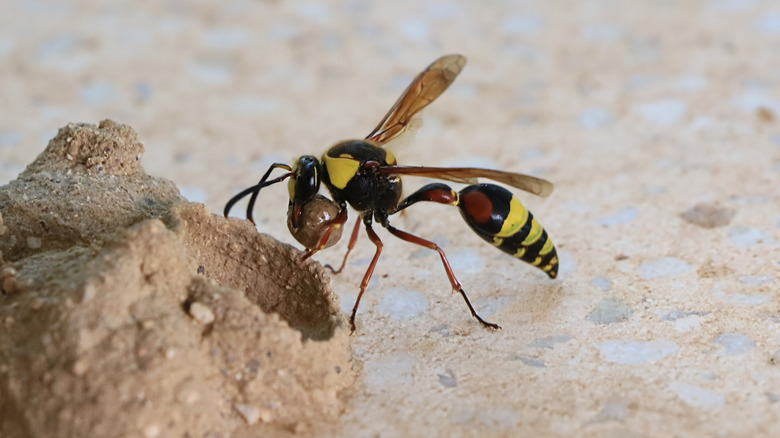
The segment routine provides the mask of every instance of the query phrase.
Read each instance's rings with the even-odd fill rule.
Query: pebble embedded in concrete
[[[648,122],[660,127],[668,127],[673,125],[681,119],[686,113],[688,105],[686,101],[675,99],[664,99],[639,105],[638,110],[643,119]]]
[[[656,259],[648,260],[642,262],[639,268],[639,273],[642,278],[646,280],[650,280],[680,275],[689,272],[693,270],[692,266],[685,261],[674,257],[664,257]]]
[[[539,348],[553,349],[557,344],[564,343],[568,342],[574,339],[571,335],[563,334],[561,335],[556,335],[540,338],[535,339],[529,343],[529,346]]]
[[[718,355],[722,356],[742,354],[746,353],[754,349],[756,345],[755,342],[748,337],[744,335],[736,333],[726,333],[715,337],[712,341],[713,344],[721,347],[724,349]]]
[[[614,117],[610,111],[604,108],[596,107],[588,108],[580,112],[579,121],[582,126],[587,129],[596,129],[610,125],[614,121]]]
[[[679,350],[679,345],[670,341],[643,341],[621,340],[611,340],[596,344],[601,354],[602,359],[608,362],[620,364],[629,364],[634,365],[654,362],[678,352]]]
[[[747,275],[738,277],[738,281],[743,284],[750,286],[760,286],[772,280],[773,277],[764,275]]]
[[[736,247],[742,249],[748,249],[760,244],[772,244],[773,240],[767,231],[738,226],[736,226],[729,228],[728,235]]]
[[[633,314],[633,308],[617,298],[606,298],[599,301],[593,309],[586,317],[587,320],[596,324],[607,324],[627,321]]]
[[[674,382],[669,385],[669,386],[684,402],[691,406],[706,409],[716,409],[724,407],[725,402],[724,397],[696,386],[684,383]]]
[[[453,270],[458,273],[470,273],[474,274],[482,272],[484,265],[484,260],[478,253],[470,249],[461,249],[450,254],[448,257],[450,264]]]
[[[512,356],[512,359],[517,360],[528,366],[538,368],[547,368],[543,360],[536,358],[530,356],[517,354],[517,355]]]
[[[378,310],[391,316],[392,318],[401,320],[414,318],[427,311],[429,306],[428,300],[424,295],[417,291],[403,288],[392,288],[384,292],[382,299],[377,306]]]
[[[607,276],[598,276],[590,279],[590,284],[594,286],[603,292],[606,292],[610,290],[612,285],[611,279]]]
[[[597,221],[598,224],[609,227],[625,224],[632,222],[638,215],[639,211],[636,207],[630,206],[622,209],[612,214],[600,217]]]
[[[451,370],[447,370],[443,373],[438,374],[439,381],[442,386],[451,388],[457,386],[457,379],[454,374]]]
[[[397,352],[372,360],[365,361],[365,382],[367,386],[378,386],[407,384],[412,383],[412,369],[417,364],[417,360],[409,354],[401,352]]]

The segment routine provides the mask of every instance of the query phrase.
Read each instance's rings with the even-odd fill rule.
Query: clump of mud
[[[321,266],[311,261],[300,263],[300,252],[258,232],[248,222],[210,215],[202,205],[185,202],[172,182],[146,175],[139,163],[143,148],[132,128],[106,120],[99,125],[71,124],[61,129],[43,153],[17,178],[0,191],[0,436],[27,437],[116,436],[161,437],[255,435],[307,430],[336,417],[343,410],[338,394],[354,382],[345,322]]]

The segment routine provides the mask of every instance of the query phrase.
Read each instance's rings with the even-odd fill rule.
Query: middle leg
[[[383,244],[379,237],[372,228],[372,219],[369,212],[363,219],[366,229],[366,231],[370,240],[376,247],[376,251],[372,260],[361,282],[360,289],[350,317],[350,322],[351,332],[354,332],[356,327],[355,324],[356,313],[361,299],[369,283],[383,247]]]
[[[344,269],[348,256],[354,247],[357,239],[360,227],[361,220],[359,218],[355,223],[348,245],[347,250],[344,256],[341,264],[339,268],[335,269],[329,264],[325,265],[325,268],[329,269],[333,274],[338,274]]]

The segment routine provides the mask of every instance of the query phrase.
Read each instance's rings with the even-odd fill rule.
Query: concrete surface
[[[437,256],[379,232],[387,246],[359,312],[353,349],[364,368],[342,421],[312,434],[332,436],[776,436],[780,431],[780,305],[778,301],[780,148],[780,5],[771,1],[597,1],[397,2],[359,1],[101,2],[89,0],[68,3],[10,0],[0,6],[0,184],[14,178],[67,121],[96,122],[107,117],[133,126],[148,148],[143,163],[148,173],[174,180],[188,199],[202,202],[217,213],[232,194],[256,181],[270,163],[322,151],[337,140],[366,136],[418,70],[442,54],[456,52],[469,57],[468,66],[449,91],[425,111],[425,126],[395,154],[403,164],[485,166],[539,175],[557,184],[548,200],[517,193],[549,232],[561,255],[561,276],[555,281],[488,246],[470,232],[453,208],[424,204],[393,220],[394,225],[441,243],[478,311],[504,328],[495,334],[476,325],[459,297],[452,295]],[[286,189],[265,189],[255,215],[261,230],[293,243],[285,227]],[[350,309],[373,247],[363,235],[346,269],[332,284]],[[317,256],[321,262],[340,263],[344,243]],[[407,178],[407,189],[424,182]]]

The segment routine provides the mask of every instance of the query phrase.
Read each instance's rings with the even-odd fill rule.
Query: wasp
[[[292,166],[282,163],[273,163],[258,183],[244,190],[229,200],[224,209],[225,217],[239,199],[250,196],[246,217],[254,223],[252,212],[261,189],[287,179],[289,196],[288,213],[288,227],[291,233],[306,249],[303,260],[336,243],[340,238],[347,219],[347,204],[361,216],[355,223],[341,266],[337,269],[327,266],[335,274],[340,273],[357,240],[361,222],[376,250],[360,284],[360,289],[350,316],[350,328],[354,332],[357,309],[382,252],[383,244],[373,227],[375,221],[396,238],[437,251],[453,290],[462,296],[472,316],[487,328],[500,329],[497,324],[486,321],[478,315],[453,271],[443,250],[435,243],[392,226],[388,218],[419,202],[433,202],[457,207],[464,220],[477,235],[499,249],[542,270],[551,278],[555,278],[559,269],[556,249],[544,228],[510,191],[498,185],[478,182],[483,177],[543,197],[549,196],[555,187],[549,181],[528,175],[497,170],[478,168],[403,166],[398,164],[392,152],[384,146],[407,130],[416,115],[441,95],[451,84],[466,64],[466,58],[456,53],[439,58],[418,74],[378,124],[365,139],[346,140],[335,144],[319,157],[308,155],[300,156]],[[457,192],[442,182],[428,184],[402,199],[402,176],[428,177],[468,185]],[[333,199],[318,194],[323,183]],[[283,169],[285,173],[269,180],[274,169]]]

